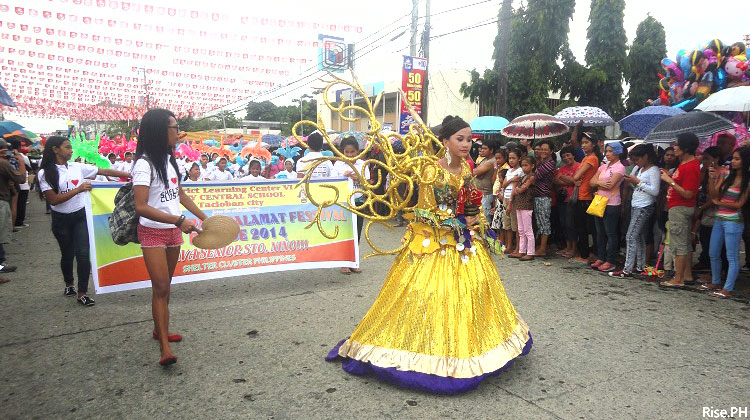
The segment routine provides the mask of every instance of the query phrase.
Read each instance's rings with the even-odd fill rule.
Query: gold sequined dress
[[[485,234],[490,232],[481,213],[477,216],[481,222],[470,230],[465,227],[465,219],[461,214],[461,188],[471,181],[467,167],[461,177],[441,168],[438,174],[440,178],[434,187],[420,189],[418,204],[411,215],[411,221],[404,239],[410,243],[398,255],[374,303],[350,337],[335,347],[328,355],[327,360],[343,358],[343,369],[354,374],[372,374],[383,380],[405,387],[443,394],[461,393],[476,388],[483,380],[506,369],[515,358],[531,351],[532,339],[527,325],[517,313],[507,296],[496,268],[489,254]]]

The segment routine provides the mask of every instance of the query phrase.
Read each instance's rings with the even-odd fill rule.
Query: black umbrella
[[[686,113],[677,115],[667,118],[654,127],[654,129],[645,137],[644,141],[652,143],[670,142],[675,141],[678,135],[685,133],[693,133],[700,138],[704,138],[716,133],[734,128],[734,125],[728,120],[718,115],[709,112],[699,111],[693,111]]]

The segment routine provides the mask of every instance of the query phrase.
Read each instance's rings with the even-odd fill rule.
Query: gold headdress
[[[335,205],[339,206],[369,220],[364,230],[366,240],[375,252],[366,256],[398,253],[406,244],[398,249],[390,251],[381,250],[374,244],[369,236],[369,229],[375,223],[391,227],[386,221],[391,219],[400,211],[410,211],[413,207],[409,205],[417,190],[416,186],[423,188],[429,187],[436,182],[438,161],[445,153],[445,148],[425,124],[409,103],[405,103],[416,123],[410,126],[408,134],[402,135],[395,133],[384,134],[381,130],[382,124],[376,119],[374,110],[382,99],[382,92],[378,94],[373,105],[355,75],[352,72],[352,83],[329,73],[331,80],[327,80],[323,95],[326,106],[333,112],[337,113],[341,121],[352,122],[365,118],[369,121],[370,131],[366,133],[367,139],[365,148],[356,156],[351,158],[347,157],[335,146],[319,115],[317,123],[307,120],[300,121],[293,126],[292,134],[304,147],[308,147],[297,133],[298,127],[305,125],[312,127],[320,132],[334,153],[334,157],[323,157],[312,161],[300,183],[304,186],[308,198],[312,204],[319,207],[314,219],[306,228],[316,225],[324,236],[330,239],[336,238],[338,231],[337,227],[332,234],[325,231],[322,226],[320,216],[323,209]],[[349,166],[359,176],[361,187],[355,188],[345,200],[341,199],[338,189],[332,185],[325,184],[321,186],[335,191],[335,197],[324,201],[318,200],[311,194],[309,181],[314,169],[327,161],[334,163],[339,161]],[[334,106],[328,99],[328,91],[333,87],[342,85],[351,88],[364,98],[364,106],[355,106],[353,100],[348,106],[343,100],[340,106]],[[385,177],[380,175],[374,185],[365,177],[364,168],[368,165],[374,165],[381,173],[387,173],[391,178],[388,186],[384,189]],[[357,160],[365,157],[373,149],[382,151],[382,160],[367,158],[360,172],[354,165]],[[401,141],[404,151],[395,152],[390,140],[394,138]],[[362,194],[363,203],[356,205],[349,204],[354,194]],[[387,209],[387,214],[381,215],[375,210],[378,206]],[[406,101],[406,95],[402,93],[402,100]],[[436,170],[426,170],[432,166]],[[349,116],[351,110],[355,116]]]

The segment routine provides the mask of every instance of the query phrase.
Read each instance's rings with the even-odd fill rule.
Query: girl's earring
[[[448,149],[446,147],[446,153],[445,155],[447,164],[450,165],[451,163],[451,155]]]

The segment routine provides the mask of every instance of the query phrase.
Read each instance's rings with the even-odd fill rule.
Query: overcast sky
[[[408,54],[409,32],[411,5],[411,0],[351,1],[347,2],[327,0],[307,1],[277,0],[266,2],[255,1],[239,3],[231,0],[214,0],[210,2],[191,0],[136,0],[140,3],[225,14],[231,17],[243,15],[351,25],[361,28],[361,32],[351,31],[344,41],[357,43],[358,55],[355,69],[363,83],[399,80],[401,55]],[[629,0],[626,4],[624,24],[629,44],[633,40],[637,26],[649,13],[665,26],[668,56],[673,58],[678,50],[696,48],[714,38],[730,43],[742,40],[743,32],[750,33],[750,1],[726,0],[716,3],[714,8],[707,1],[681,0],[678,4],[648,0]],[[492,65],[493,40],[497,32],[497,23],[486,25],[433,39],[430,48],[431,69],[452,68],[482,70]],[[486,1],[454,11],[447,10],[478,3],[478,0],[432,0],[432,37],[497,19],[500,0]],[[85,0],[4,0],[11,10],[0,14],[2,20],[14,19],[20,22],[29,17],[12,14],[14,6],[65,11],[85,16],[85,5],[71,4]],[[590,2],[578,0],[569,38],[573,51],[580,62],[584,61]],[[280,105],[321,84],[305,82],[255,99],[271,99]],[[265,29],[220,22],[216,24],[197,25],[198,29],[240,31],[247,30],[256,35],[263,35]],[[280,29],[266,33],[298,39],[314,39],[319,31],[311,29],[300,31]],[[228,40],[218,43],[205,40],[202,45],[209,48],[213,45],[223,50],[248,50],[248,43]],[[286,51],[282,48],[258,48],[257,52],[316,57],[315,49]],[[299,77],[300,65],[288,66],[289,76],[273,76],[272,81],[283,84]],[[94,12],[109,18],[139,20],[139,16],[120,12],[112,12],[104,8]],[[132,75],[129,64],[124,62],[118,71]],[[425,15],[425,0],[420,0],[420,17]],[[118,36],[117,29],[105,30],[100,33]],[[151,19],[169,26],[170,19]],[[32,129],[39,122],[24,120]],[[419,19],[420,33],[424,25],[424,19]],[[403,35],[393,41],[389,39],[405,31]],[[514,7],[521,5],[521,1],[514,1]],[[132,32],[122,36],[137,36]],[[92,25],[88,32],[96,32]],[[150,22],[146,16],[141,21]],[[4,25],[0,32],[7,32]],[[190,54],[179,55],[189,58]]]

